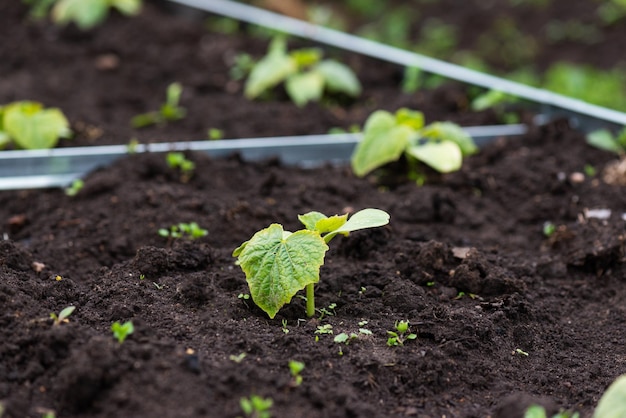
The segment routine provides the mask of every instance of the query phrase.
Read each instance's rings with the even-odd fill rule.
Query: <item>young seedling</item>
[[[290,332],[287,326],[288,325],[288,321],[285,319],[283,319],[281,323],[282,323],[282,330],[284,334],[288,334]]]
[[[455,171],[461,168],[463,158],[476,152],[477,148],[471,137],[467,134],[456,124],[449,122],[435,122],[428,125],[424,124],[424,115],[420,112],[402,108],[394,114],[386,111],[377,111],[370,115],[364,126],[364,136],[362,140],[357,146],[351,158],[352,168],[357,176],[362,177],[374,170],[386,164],[398,160],[404,153],[410,161],[419,161],[442,173],[447,173]]]
[[[301,375],[301,373],[304,369],[305,367],[305,363],[293,360],[290,360],[289,363],[288,363],[291,375],[293,378],[293,385],[296,386],[300,386],[302,383],[303,379]]]
[[[134,332],[134,327],[132,322],[128,321],[123,324],[121,324],[118,320],[111,325],[111,330],[114,336],[121,345],[128,336]]]
[[[328,217],[320,212],[310,212],[298,217],[306,228],[293,233],[284,230],[282,225],[274,224],[258,232],[249,240],[243,243],[233,251],[233,255],[245,274],[253,301],[272,318],[284,304],[289,303],[294,295],[299,291],[306,287],[306,312],[308,317],[315,316],[314,286],[319,280],[319,271],[324,262],[325,253],[329,248],[327,244],[338,234],[347,235],[353,231],[386,225],[389,221],[389,215],[380,209],[363,209],[348,219],[348,214]]]
[[[602,150],[612,152],[620,156],[626,155],[626,127],[625,127],[615,135],[608,130],[604,129],[595,131],[588,134],[586,138],[588,144]]]
[[[246,397],[240,399],[240,406],[242,410],[247,418],[271,418],[271,413],[270,409],[273,404],[273,400],[270,398],[263,398],[257,395],[252,395],[248,398],[244,398]]]
[[[417,334],[411,333],[409,331],[409,320],[405,321],[396,321],[394,325],[396,331],[386,331],[389,336],[387,341],[387,345],[391,347],[396,346],[403,346],[405,342],[409,340],[413,340],[417,338]]]
[[[250,100],[258,97],[265,92],[284,82],[286,91],[294,103],[298,106],[303,106],[310,101],[318,101],[322,98],[324,91],[343,93],[356,98],[361,92],[361,86],[356,76],[349,67],[337,61],[329,59],[322,60],[322,52],[318,49],[299,49],[288,53],[285,37],[275,37],[270,44],[267,55],[257,62],[251,70],[245,86],[245,96]]]
[[[65,323],[69,322],[68,317],[72,314],[75,309],[75,306],[69,306],[65,308],[58,314],[58,315],[54,313],[50,313],[50,317],[53,321],[53,325],[57,326],[63,323]]]
[[[543,225],[543,235],[548,238],[552,236],[556,231],[556,229],[557,229],[555,224],[549,221],[545,221]]]
[[[69,187],[65,189],[65,194],[70,197],[73,197],[77,195],[84,186],[84,181],[81,179],[75,179]]]
[[[29,101],[20,101],[11,103],[0,107],[0,149],[4,148],[12,142],[16,148],[25,149],[48,149],[56,146],[60,138],[70,138],[72,134],[68,121],[60,109],[54,108],[45,109],[41,103]]]
[[[322,325],[318,325],[316,330],[315,333],[316,334],[333,334],[333,326],[330,324],[326,324]]]
[[[225,133],[221,130],[216,128],[210,128],[207,132],[208,138],[211,140],[218,140],[223,139]]]
[[[178,169],[181,174],[181,181],[184,183],[188,182],[192,176],[195,169],[195,163],[185,157],[184,153],[180,152],[169,152],[166,156],[166,161],[168,166],[173,169]]]
[[[199,226],[195,221],[190,223],[180,223],[177,225],[173,225],[168,229],[162,228],[158,230],[158,234],[163,237],[170,239],[177,239],[186,238],[192,240],[200,238],[206,236],[208,233],[208,231],[199,227]]]
[[[115,9],[122,14],[129,16],[138,14],[141,7],[141,0],[54,0],[50,2],[56,2],[52,10],[52,18],[56,24],[63,25],[73,21],[81,30],[88,30],[102,23],[107,17],[110,9]]]
[[[230,355],[229,358],[232,361],[238,364],[242,362],[245,358],[247,353],[243,352],[237,355]]]
[[[536,405],[532,405],[528,407],[524,414],[524,418],[549,418],[543,406]],[[580,414],[567,411],[562,411],[552,416],[551,418],[579,418]],[[617,417],[620,415],[611,415]]]
[[[173,121],[179,120],[185,117],[186,111],[184,108],[179,106],[180,97],[182,93],[182,85],[179,83],[173,83],[168,86],[166,93],[166,102],[162,104],[160,110],[137,115],[132,118],[131,125],[135,128],[141,128],[156,124],[162,124]]]

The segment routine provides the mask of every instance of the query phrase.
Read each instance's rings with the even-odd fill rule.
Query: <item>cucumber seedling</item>
[[[477,152],[477,148],[472,138],[457,125],[450,122],[434,122],[426,126],[422,112],[401,108],[395,114],[380,110],[371,114],[365,123],[363,139],[357,146],[351,158],[352,169],[357,176],[362,177],[374,170],[386,164],[398,160],[404,153],[409,161],[419,161],[442,173],[448,173],[461,169],[463,157]]]
[[[179,170],[181,175],[180,180],[184,183],[188,182],[192,176],[195,169],[195,163],[185,157],[184,153],[180,152],[169,152],[166,156],[166,163],[170,168]]]
[[[347,235],[353,231],[386,225],[389,221],[389,215],[382,210],[369,208],[360,211],[348,218],[348,214],[328,217],[320,212],[312,212],[297,216],[306,228],[295,232],[284,231],[282,224],[273,224],[257,233],[250,239],[234,250],[233,255],[245,274],[253,301],[272,318],[284,304],[289,303],[294,295],[306,287],[306,312],[308,317],[315,316],[314,286],[319,280],[319,271],[324,262],[325,253],[329,248],[327,244],[338,234]]]
[[[119,343],[122,344],[128,336],[134,332],[134,326],[132,322],[128,321],[123,324],[117,321],[112,324],[111,329],[112,333]]]
[[[48,149],[56,146],[60,138],[70,138],[72,134],[68,121],[62,112],[56,108],[44,108],[41,103],[29,101],[20,101],[11,103],[0,107],[0,150],[12,143],[18,149]]]
[[[164,124],[168,122],[179,120],[184,118],[186,114],[185,108],[179,106],[180,97],[182,93],[182,85],[176,82],[169,85],[166,92],[166,102],[160,106],[160,110],[141,114],[134,116],[131,120],[131,125],[135,128],[141,128],[156,124]]]
[[[396,321],[394,325],[395,331],[386,331],[389,336],[387,341],[387,345],[391,347],[396,346],[403,346],[405,342],[409,340],[413,340],[417,338],[417,334],[410,333],[409,328],[409,321]]]
[[[260,396],[256,395],[252,395],[248,398],[244,398],[246,397],[240,399],[240,406],[246,417],[247,418],[271,418],[271,412],[270,410],[273,405],[273,400],[270,398],[264,398]]]
[[[57,315],[56,313],[50,313],[50,317],[53,321],[53,325],[59,325],[63,323],[69,322],[68,317],[74,312],[75,308],[75,306],[69,306],[65,308]]]
[[[168,229],[162,228],[158,230],[158,234],[163,237],[174,239],[186,238],[191,240],[203,237],[207,235],[208,231],[202,228],[195,222],[189,223],[180,223],[177,225],[173,225]]]

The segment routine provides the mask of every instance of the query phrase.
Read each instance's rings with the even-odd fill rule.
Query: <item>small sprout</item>
[[[240,293],[238,296],[238,298],[244,300],[244,301],[249,299],[250,297],[250,295],[248,294]]]
[[[139,277],[140,280],[144,280],[145,279],[145,275],[144,274],[140,274]]]
[[[169,152],[166,156],[166,161],[168,166],[173,169],[178,169],[181,174],[181,181],[184,183],[188,182],[192,175],[195,169],[195,164],[190,160],[188,160],[182,152]]]
[[[527,357],[529,356],[529,353],[522,350],[518,348],[517,347],[513,353],[514,354],[515,354]]]
[[[479,296],[477,295],[472,293],[461,291],[460,291],[454,299],[455,300],[459,300],[466,296],[470,297],[471,299],[475,299]]]
[[[56,146],[60,138],[70,138],[72,134],[68,121],[62,112],[56,108],[45,109],[41,103],[29,101],[20,101],[11,103],[0,107],[0,150],[12,142],[17,149],[48,149]]]
[[[316,330],[315,333],[316,334],[333,334],[333,328],[331,324],[326,324],[322,325],[318,325]]]
[[[215,128],[210,128],[207,133],[209,139],[212,140],[218,140],[223,139],[224,135],[224,133],[222,130]]]
[[[73,197],[77,195],[84,186],[84,181],[81,179],[75,179],[69,187],[65,189],[65,194],[70,197]]]
[[[270,398],[263,398],[257,395],[251,395],[250,398],[244,398],[246,397],[240,399],[240,406],[242,410],[247,418],[270,418],[271,416],[270,408],[271,408],[273,404],[273,400]]]
[[[586,176],[591,177],[595,177],[596,173],[597,175],[597,171],[596,169],[593,165],[589,164],[586,164],[583,169],[584,172]]]
[[[290,332],[287,326],[288,325],[288,321],[285,319],[283,319],[282,322],[282,330],[284,334],[288,334]]]
[[[305,363],[293,360],[289,360],[289,366],[290,372],[293,378],[294,378],[294,383],[293,381],[294,386],[300,386],[302,383],[303,379],[301,375],[301,373],[304,369],[305,367]]]
[[[361,295],[364,295],[365,294],[367,289],[365,288],[367,287],[360,287],[360,289],[358,293]]]
[[[549,238],[550,237],[555,233],[557,228],[556,227],[552,222],[548,221],[546,221],[543,225],[543,234],[544,236]]]
[[[182,93],[182,85],[179,83],[173,83],[168,86],[166,93],[166,102],[162,104],[160,110],[137,115],[132,118],[131,125],[135,128],[141,128],[157,124],[162,124],[173,121],[179,120],[184,118],[186,114],[186,110],[182,107],[179,106],[180,97]]]
[[[130,154],[135,154],[137,151],[139,144],[140,144],[137,138],[132,138],[127,145],[127,153]]]
[[[50,313],[50,317],[53,321],[53,325],[60,325],[61,323],[65,323],[69,322],[68,317],[74,312],[75,308],[75,306],[69,306],[65,308],[58,314],[58,315],[54,313]]]
[[[364,328],[359,328],[359,333],[360,333],[364,335],[372,335],[372,331],[368,329]]]
[[[233,255],[245,274],[253,301],[272,318],[284,304],[289,303],[299,290],[306,289],[306,311],[308,318],[315,315],[314,285],[319,281],[320,266],[324,263],[325,253],[329,248],[327,244],[338,234],[346,235],[354,231],[386,225],[389,221],[389,215],[380,209],[364,209],[354,214],[348,220],[348,214],[329,217],[319,212],[310,212],[298,217],[306,228],[293,233],[284,230],[282,225],[274,224],[256,233],[250,240],[246,241],[233,251]]]
[[[318,312],[320,313],[319,320],[322,321],[325,316],[334,316],[336,315],[335,311],[336,305],[337,307],[336,303],[331,303],[328,307],[319,309]]]
[[[396,346],[403,346],[405,342],[409,340],[413,340],[417,338],[417,334],[410,333],[409,328],[409,320],[405,321],[396,321],[394,325],[396,331],[386,331],[389,336],[387,341],[387,345],[391,347]]]
[[[229,358],[232,361],[238,364],[242,362],[246,356],[247,354],[244,352],[241,353],[237,355],[230,355]]]
[[[117,321],[112,324],[111,329],[115,338],[117,339],[120,344],[122,344],[128,336],[134,332],[134,327],[132,322],[128,321],[123,324]]]
[[[158,234],[163,237],[174,239],[186,238],[191,240],[199,238],[207,235],[208,231],[199,227],[199,226],[195,221],[190,223],[180,223],[177,225],[173,225],[168,229],[162,228],[158,230]]]
[[[341,344],[343,343],[347,345],[353,340],[358,339],[358,335],[355,333],[349,333],[351,334],[344,333],[340,333],[334,337],[334,342],[337,343]]]
[[[430,281],[426,283],[426,286],[428,287],[432,287],[436,284],[435,283],[434,281]]]
[[[545,408],[539,405],[532,405],[527,408],[524,414],[524,418],[548,418],[547,411],[546,413]],[[552,416],[552,418],[579,418],[579,414],[575,412],[566,411],[562,411]],[[620,415],[618,415],[610,415],[616,417]]]
[[[368,321],[366,320],[361,320],[363,321],[359,321],[358,324],[361,328],[362,327],[368,324]]]
[[[158,290],[162,290],[163,289],[165,285],[161,285],[155,282],[153,282],[153,284]]]

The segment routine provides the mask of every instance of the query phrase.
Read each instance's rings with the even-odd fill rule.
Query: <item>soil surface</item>
[[[243,417],[239,399],[256,395],[273,399],[273,417],[521,417],[528,404],[541,403],[552,413],[562,406],[589,416],[605,388],[626,371],[626,313],[625,186],[604,181],[615,157],[585,145],[584,137],[559,120],[520,138],[496,141],[468,160],[460,172],[443,176],[431,174],[423,188],[402,178],[403,163],[363,179],[355,178],[347,167],[327,167],[311,170],[280,166],[280,162],[244,163],[236,156],[219,160],[191,153],[197,169],[187,183],[167,165],[162,154],[133,155],[89,175],[77,197],[66,196],[62,190],[0,192],[0,403],[6,418],[40,417],[51,410],[58,417]],[[366,77],[366,100],[341,108],[313,105],[297,110],[286,99],[247,106],[237,87],[230,90],[223,54],[206,52],[224,43],[231,52],[248,41],[213,35],[150,6],[135,21],[113,16],[108,24],[89,34],[43,25],[20,25],[27,10],[17,2],[0,4],[1,35],[11,34],[17,42],[2,43],[0,98],[3,102],[31,98],[65,110],[76,130],[81,123],[103,132],[93,137],[79,129],[77,143],[125,143],[133,135],[145,141],[195,138],[210,127],[224,128],[228,137],[324,132],[332,126],[362,122],[372,107],[406,105],[473,124],[495,121],[494,113],[474,114],[458,104],[468,102],[465,93],[456,87],[386,99],[383,93],[397,90],[398,69],[352,56],[351,61],[383,72]],[[316,291],[317,307],[326,310],[310,320],[305,317],[303,300],[297,297],[272,320],[243,295],[249,293],[243,272],[234,263],[232,249],[275,221],[292,231],[300,228],[296,216],[314,209],[331,215],[367,207],[382,208],[391,214],[390,225],[333,240]],[[182,99],[190,114],[183,122],[135,132],[127,126],[132,115],[158,107],[167,84],[176,79],[189,87]],[[158,229],[193,220],[209,232],[197,241],[159,237]],[[387,334],[398,320],[408,320],[417,338],[397,347],[387,347]],[[120,345],[109,330],[114,321],[133,321],[135,331]],[[103,53],[119,56],[119,67],[104,71],[94,64]],[[49,314],[75,305],[69,322],[54,326]],[[289,360],[305,362],[300,386],[289,370]],[[177,52],[200,67],[181,67],[166,54]],[[335,343],[333,337],[342,332],[359,336],[348,345]],[[141,74],[124,66],[143,55]],[[610,209],[610,217],[599,220],[594,209]],[[543,232],[546,221],[557,227],[549,238]],[[216,107],[203,109],[198,103],[210,105],[217,96],[224,100]],[[332,325],[333,335],[315,331]],[[221,68],[210,81],[211,64]],[[250,117],[259,113],[258,126]]]

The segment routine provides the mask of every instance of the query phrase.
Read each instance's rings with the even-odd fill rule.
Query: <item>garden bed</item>
[[[133,154],[85,177],[85,187],[73,198],[58,190],[0,192],[0,399],[6,417],[39,417],[51,410],[59,417],[241,417],[240,398],[256,395],[273,399],[273,417],[520,416],[531,402],[543,403],[551,412],[565,406],[589,415],[607,385],[626,370],[622,335],[624,331],[626,196],[623,185],[605,183],[603,170],[615,157],[586,145],[583,137],[562,120],[534,129],[522,138],[493,142],[468,160],[461,171],[443,176],[431,172],[423,188],[405,179],[401,162],[381,176],[356,178],[347,167],[332,166],[310,169],[283,166],[279,161],[244,162],[237,156],[215,160],[202,153],[188,153],[197,166],[188,182],[166,164],[164,154]],[[311,105],[299,110],[286,100],[246,105],[237,86],[228,81],[224,55],[249,47],[249,40],[213,35],[150,6],[134,21],[115,16],[105,25],[86,35],[72,29],[17,24],[25,15],[24,6],[0,5],[13,37],[25,41],[8,44],[0,91],[2,101],[34,99],[65,110],[79,136],[62,145],[126,143],[135,135],[141,142],[200,139],[209,127],[223,129],[228,137],[324,133],[331,127],[361,123],[373,109],[406,106],[426,111],[428,119],[450,119],[467,125],[497,122],[495,112],[469,112],[465,91],[455,86],[413,95],[396,95],[401,70],[356,56],[348,58],[364,78],[365,100],[336,108]],[[249,293],[242,270],[233,263],[232,251],[258,230],[278,221],[289,230],[299,229],[296,215],[315,210],[331,215],[368,207],[381,208],[391,215],[390,225],[333,240],[316,291],[318,307],[326,311],[306,320],[303,301],[297,297],[272,320],[243,295]],[[133,115],[158,107],[168,83],[179,80],[186,88],[182,104],[190,111],[185,121],[137,131],[127,125]],[[198,240],[170,239],[158,235],[158,229],[194,220],[209,233]],[[397,347],[387,346],[387,334],[399,320],[408,320],[417,338]],[[112,337],[111,323],[132,320],[135,330],[122,345]],[[68,323],[53,326],[49,314],[76,305]],[[119,57],[119,67],[104,71],[95,65],[107,53]],[[305,363],[298,386],[289,370],[290,359]],[[334,342],[333,336],[343,332],[359,336],[347,345]],[[594,208],[612,211],[607,219],[594,218]],[[543,233],[546,221],[556,226],[550,237]],[[332,325],[333,335],[318,332],[324,325]],[[266,43],[259,40],[255,47],[262,53]],[[140,61],[143,69],[128,65]]]

